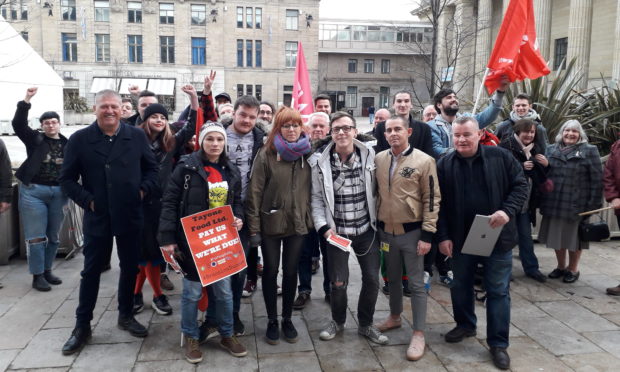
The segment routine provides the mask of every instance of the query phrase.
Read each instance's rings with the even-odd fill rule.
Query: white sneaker
[[[344,325],[340,325],[335,322],[332,319],[325,329],[321,331],[319,336],[321,340],[325,340],[325,341],[333,339],[336,335],[336,334],[340,332],[344,329]]]
[[[431,277],[429,273],[430,272],[425,271],[424,274],[424,284],[425,290],[428,294],[430,292],[431,288]]]

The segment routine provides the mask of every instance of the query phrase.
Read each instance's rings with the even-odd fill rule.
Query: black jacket
[[[10,158],[5,145],[3,141],[0,138],[0,202],[6,202],[10,203],[12,199],[12,174]]]
[[[42,164],[50,150],[49,144],[45,140],[45,134],[39,131],[33,129],[28,126],[28,114],[31,104],[21,100],[17,105],[17,109],[14,117],[12,121],[13,128],[16,134],[26,147],[27,153],[27,158],[22,164],[16,172],[16,177],[23,183],[27,185],[31,182],[32,178],[37,174]],[[63,148],[66,146],[68,139],[60,134],[60,138]]]
[[[422,151],[428,155],[433,156],[431,129],[428,124],[421,121],[415,120],[409,114],[409,127],[413,129],[413,133],[409,138],[409,142],[412,147]],[[375,147],[375,151],[377,154],[382,151],[391,148],[385,137],[385,121],[378,123],[374,130],[373,136],[377,139],[377,143]]]
[[[158,165],[143,130],[121,123],[117,136],[108,154],[106,141],[96,122],[74,133],[65,147],[65,156],[59,182],[66,195],[84,209],[84,233],[97,236],[118,235],[141,230],[143,222],[142,203],[140,197],[140,189],[147,195],[158,193],[157,173]],[[91,211],[88,204],[94,200],[95,212]],[[77,182],[81,176],[81,183]]]
[[[200,150],[181,158],[171,176],[165,191],[162,203],[162,208],[159,226],[158,240],[161,246],[172,244],[177,244],[183,258],[178,260],[183,270],[187,275],[187,279],[194,281],[200,281],[180,221],[182,217],[204,211],[209,209],[208,173],[204,169],[204,164]],[[238,168],[227,160],[222,165],[229,187],[226,204],[231,206],[236,217],[243,219],[244,213],[241,198],[241,176]]]
[[[502,210],[509,216],[510,220],[504,227],[494,249],[502,252],[511,250],[518,242],[515,216],[519,214],[527,197],[528,186],[521,166],[509,151],[498,147],[479,146],[478,154],[483,163],[484,182],[489,193],[488,198],[489,202],[488,209],[493,211]],[[438,161],[437,168],[441,192],[441,199],[437,236],[439,242],[446,240],[452,240],[455,251],[460,251],[468,233],[463,220],[464,212],[464,194],[462,186],[459,182],[462,178],[461,167],[466,166],[465,162],[456,151],[452,151]]]

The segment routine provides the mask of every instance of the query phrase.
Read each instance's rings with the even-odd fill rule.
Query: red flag
[[[533,79],[549,74],[550,70],[541,55],[537,43],[534,17],[533,0],[511,0],[501,26],[488,64],[489,72],[484,83],[490,95],[500,86],[502,77],[505,74],[511,82],[528,78]]]
[[[306,123],[309,115],[313,113],[313,106],[309,75],[301,42],[298,42],[298,51],[296,65],[292,102],[291,106],[295,109],[300,112],[304,123]]]

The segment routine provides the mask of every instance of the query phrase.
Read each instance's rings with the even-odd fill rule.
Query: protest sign
[[[172,268],[175,272],[180,274],[184,274],[184,273],[180,266],[173,255],[171,254],[167,254],[167,253],[161,246],[160,248],[161,252],[164,259]]]
[[[188,244],[202,284],[206,286],[241,271],[247,266],[244,253],[237,230],[233,226],[234,217],[231,206],[228,205],[211,209],[182,218],[181,221]]]

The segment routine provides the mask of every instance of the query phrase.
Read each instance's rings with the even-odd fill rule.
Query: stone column
[[[489,59],[492,46],[491,44],[492,36],[491,24],[492,20],[493,4],[493,0],[478,0],[478,7],[477,30],[475,53],[475,68],[476,78],[474,84],[474,94],[477,94],[480,85]]]
[[[552,4],[552,0],[534,0],[534,14],[538,44],[542,56],[547,62],[551,58],[550,53],[551,38]]]
[[[473,0],[457,0],[455,11],[455,50],[457,58],[455,66],[453,85],[453,89],[457,92],[459,97],[466,100],[474,101],[475,99],[473,92],[474,74],[474,47],[476,39],[476,26],[474,23]]]
[[[454,7],[446,5],[438,20],[437,34],[437,57],[436,62],[437,76],[441,77],[443,69],[448,66],[448,58],[453,48],[453,43],[454,15]],[[440,82],[437,83],[439,86]]]
[[[613,64],[612,77],[616,82],[620,83],[620,0],[616,10],[616,15],[615,38],[615,45],[613,57]]]
[[[582,76],[577,88],[586,89],[588,84],[589,63],[590,55],[590,47],[592,23],[592,11],[593,0],[570,0],[570,6],[568,32],[568,47],[566,65],[575,57],[575,67],[572,73],[576,76]]]

